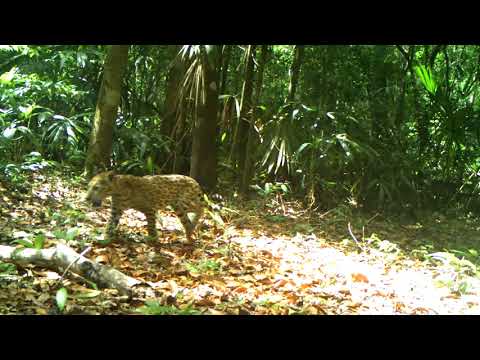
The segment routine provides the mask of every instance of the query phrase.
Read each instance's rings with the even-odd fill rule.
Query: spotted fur
[[[111,171],[101,173],[92,178],[88,186],[86,200],[96,207],[100,206],[103,200],[108,196],[112,196],[111,216],[106,229],[106,235],[110,238],[116,238],[118,224],[123,211],[129,209],[134,209],[144,213],[147,219],[148,234],[151,239],[157,239],[156,218],[157,211],[165,208],[169,205],[173,208],[184,228],[188,242],[192,242],[192,235],[200,218],[202,217],[204,209],[203,193],[198,183],[191,177],[180,175],[161,175],[140,177],[128,175],[118,175]],[[190,219],[187,213],[194,213],[194,219]]]

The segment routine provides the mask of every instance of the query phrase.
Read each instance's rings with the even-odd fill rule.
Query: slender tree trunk
[[[225,95],[226,91],[228,76],[228,71],[229,69],[232,51],[232,45],[223,45],[222,50],[218,72],[220,75],[220,80],[219,95]],[[218,127],[218,132],[217,136],[220,137],[222,133],[224,133],[227,124],[231,118],[231,99],[224,102],[223,106],[219,105],[219,115],[220,123]]]
[[[397,112],[395,118],[395,123],[397,130],[401,127],[405,120],[406,111],[405,106],[405,101],[407,84],[408,72],[409,70],[413,71],[413,67],[411,65],[413,58],[413,51],[414,47],[410,46],[410,47],[407,53],[401,46],[397,46],[405,57],[405,61],[404,70],[402,68],[401,91],[398,102]]]
[[[127,66],[128,54],[128,45],[112,45],[109,49],[105,62],[103,78],[98,98],[91,136],[85,166],[85,171],[88,178],[92,177],[100,168],[105,168],[109,167],[112,148],[113,134],[113,130],[121,97],[121,88],[123,75]]]
[[[290,70],[291,74],[289,86],[287,99],[287,103],[293,102],[295,99],[296,92],[298,85],[299,76],[302,63],[303,63],[304,51],[304,45],[296,45],[294,52],[294,59]]]
[[[296,45],[294,49],[293,56],[293,61],[290,70],[290,79],[287,97],[286,96],[285,103],[287,104],[285,108],[285,116],[290,119],[293,114],[293,104],[294,103],[299,81],[301,68],[303,62],[304,54],[304,45]],[[278,169],[278,178],[283,179],[288,179],[289,171],[287,161]]]
[[[385,96],[385,92],[387,84],[385,60],[387,55],[386,46],[381,45],[377,45],[375,49],[373,67],[371,70],[370,101],[370,105],[373,123],[372,126],[372,136],[379,139],[384,138],[386,134],[385,130],[388,126],[388,113]]]
[[[253,159],[254,151],[255,131],[254,126],[256,121],[257,111],[257,107],[260,100],[263,83],[263,75],[265,66],[267,59],[268,45],[262,45],[261,54],[255,90],[255,96],[252,105],[251,119],[249,125],[247,145],[246,144],[245,162],[243,174],[241,173],[242,179],[241,177],[240,189],[241,193],[246,194],[252,178],[253,172]]]
[[[245,75],[240,106],[240,118],[237,127],[235,139],[235,168],[238,168],[238,173],[241,178],[243,173],[245,162],[245,157],[247,145],[247,140],[250,124],[249,119],[252,106],[253,81],[254,73],[254,62],[256,46],[254,45],[249,45],[247,49],[245,69]]]
[[[228,77],[228,73],[230,62],[232,50],[232,46],[230,45],[223,45],[224,48],[222,56],[221,73],[221,77],[219,93],[221,95],[225,94],[227,83]]]
[[[183,131],[185,119],[185,112],[179,109],[178,97],[178,93],[180,85],[185,73],[185,63],[178,58],[177,56],[182,46],[175,45],[170,47],[171,51],[170,55],[172,59],[168,74],[166,88],[165,109],[162,127],[162,134],[168,137],[173,141],[174,147],[166,163],[162,167],[170,170],[174,173],[182,173],[182,169],[186,167],[184,155],[186,145]]]
[[[395,118],[395,125],[398,130],[403,123],[404,123],[405,115],[405,105],[406,83],[406,77],[407,75],[405,71],[402,75],[400,96],[399,97],[397,110]]]
[[[217,128],[218,102],[218,74],[216,64],[216,58],[219,46],[215,46],[208,55],[204,50],[202,54],[202,64],[206,95],[205,102],[201,104],[197,118],[194,123],[192,149],[190,175],[198,181],[206,191],[214,190],[217,182],[217,146],[216,142]]]
[[[174,127],[176,118],[178,88],[185,72],[184,63],[177,58],[177,56],[181,47],[176,45],[170,47],[170,54],[171,61],[167,77],[166,86],[166,93],[164,107],[165,107],[162,131],[163,135],[172,137],[172,131]]]

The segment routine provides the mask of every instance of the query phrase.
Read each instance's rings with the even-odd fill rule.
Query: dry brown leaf
[[[238,281],[230,280],[226,283],[226,287],[229,288],[235,288],[241,285],[240,284]]]
[[[40,308],[39,307],[35,308],[35,311],[37,315],[48,315],[48,311],[44,308]]]
[[[265,277],[265,278],[258,280],[258,282],[264,285],[269,285],[273,284],[273,283],[272,279]]]
[[[143,276],[144,275],[150,275],[150,272],[149,271],[141,270],[137,270],[132,272],[133,277],[139,278]]]
[[[195,302],[196,305],[201,306],[211,307],[215,306],[219,304],[219,301],[214,301],[213,299],[209,298],[204,298]]]
[[[100,255],[96,257],[95,260],[98,263],[102,263],[104,264],[109,263],[109,257],[106,255]]]
[[[352,272],[351,277],[354,282],[361,282],[368,283],[369,281],[368,277],[365,275],[361,273],[353,273]]]
[[[396,302],[395,305],[395,311],[401,313],[405,308],[405,304],[402,302]]]
[[[279,279],[281,280],[276,281],[273,286],[273,288],[278,289],[280,287],[282,287],[288,283],[288,281],[284,279]]]
[[[319,310],[315,307],[313,306],[309,306],[303,309],[303,311],[304,313],[312,315],[317,315],[319,314]]]
[[[296,293],[291,292],[291,293],[286,294],[286,298],[288,299],[289,303],[294,304],[296,304],[298,302],[299,298],[300,297],[295,294]]]
[[[240,286],[232,290],[233,293],[243,293],[249,290],[247,288],[243,286]]]
[[[223,311],[221,311],[214,309],[208,309],[208,310],[207,314],[214,315],[228,315],[228,313]]]

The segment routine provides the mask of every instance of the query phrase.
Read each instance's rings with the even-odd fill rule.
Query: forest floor
[[[21,246],[44,233],[44,248],[62,240],[79,252],[87,246],[92,248],[85,256],[94,261],[109,265],[130,276],[149,283],[156,295],[149,299],[136,299],[128,301],[114,290],[97,290],[95,284],[88,284],[71,276],[64,284],[69,294],[65,314],[397,314],[480,314],[480,264],[478,234],[480,223],[477,218],[453,217],[428,212],[419,220],[393,219],[380,214],[361,214],[344,205],[323,214],[305,210],[296,202],[276,202],[272,199],[227,202],[219,212],[221,219],[210,214],[205,217],[195,248],[188,250],[178,239],[185,238],[179,221],[166,212],[159,224],[164,230],[158,242],[146,242],[145,217],[140,213],[128,210],[120,222],[121,240],[105,243],[102,233],[109,213],[107,205],[96,211],[82,201],[86,185],[79,178],[63,177],[57,174],[35,174],[29,179],[30,189],[12,191],[0,183],[0,244]],[[0,263],[0,314],[50,314],[55,307],[55,296],[60,275],[53,271],[36,266],[16,267],[11,264]]]

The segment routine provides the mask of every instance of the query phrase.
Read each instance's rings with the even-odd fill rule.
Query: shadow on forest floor
[[[307,211],[295,202],[276,205],[263,199],[241,202],[228,202],[221,211],[221,221],[206,215],[195,248],[188,250],[182,243],[184,236],[177,218],[165,213],[157,227],[164,229],[158,242],[146,242],[145,216],[130,210],[121,219],[119,241],[106,243],[102,234],[109,213],[107,205],[97,211],[86,206],[81,200],[86,185],[79,179],[70,179],[55,175],[36,175],[32,180],[33,192],[22,194],[0,187],[0,243],[9,244],[44,234],[46,238],[44,246],[49,247],[60,241],[79,251],[88,246],[93,247],[88,256],[91,260],[114,267],[128,275],[149,283],[155,291],[154,298],[132,301],[127,301],[111,290],[92,290],[89,284],[72,277],[67,286],[70,297],[65,313],[116,314],[142,313],[159,314],[417,314],[480,313],[480,284],[477,267],[479,263],[477,233],[480,225],[476,218],[457,218],[431,213],[414,222],[378,214],[356,213],[347,207],[340,207],[322,214]],[[48,313],[54,304],[56,273],[35,267],[13,268],[0,263],[0,313]],[[353,236],[348,231],[349,222]]]

